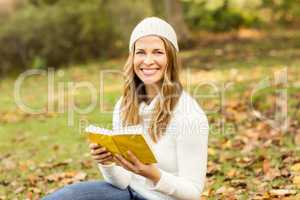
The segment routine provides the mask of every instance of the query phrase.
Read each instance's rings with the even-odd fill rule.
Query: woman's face
[[[159,37],[155,36],[146,36],[139,39],[135,42],[135,46],[134,59],[133,61],[134,65],[134,72],[145,85],[149,85],[156,84],[160,85],[160,83],[163,78],[164,74],[167,64],[167,56],[165,48],[164,43]]]

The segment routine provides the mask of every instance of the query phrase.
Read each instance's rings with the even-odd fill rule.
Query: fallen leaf
[[[222,194],[226,192],[227,188],[224,186],[221,187],[216,190],[216,194]]]
[[[73,178],[74,181],[81,181],[86,179],[87,175],[87,173],[83,172],[78,172]]]
[[[299,188],[300,188],[300,176],[295,176],[293,179],[293,183]]]
[[[300,131],[297,131],[299,132],[295,135],[294,140],[296,145],[300,146]]]
[[[233,187],[238,188],[236,187],[245,188],[247,187],[247,184],[245,180],[241,180],[237,179],[238,180],[233,180],[230,182]]]
[[[89,160],[84,160],[80,161],[80,163],[83,169],[91,169],[92,168],[94,163],[93,162],[91,159],[87,159]]]
[[[296,190],[282,189],[274,189],[270,191],[270,194],[273,195],[281,196],[288,195],[296,194]]]
[[[211,157],[212,156],[216,155],[217,152],[216,151],[214,148],[208,148],[208,153]]]
[[[16,194],[23,192],[26,188],[23,186],[19,186],[21,187],[18,187],[15,191]]]
[[[237,170],[235,169],[231,169],[226,173],[226,177],[227,176],[231,178],[233,177],[237,174]]]
[[[32,184],[32,186],[36,185],[37,181],[38,183],[39,177],[35,176],[37,175],[31,174],[30,175],[29,174],[27,178],[31,186]]]
[[[270,170],[270,161],[268,159],[264,159],[263,164],[263,170],[264,174],[268,174],[268,173]]]
[[[12,159],[7,158],[2,160],[2,165],[5,170],[14,170],[16,167],[16,163],[11,160]]]
[[[52,163],[54,162],[43,163],[39,165],[39,167],[48,169],[48,168],[50,169],[51,167],[51,169],[56,167],[65,166],[71,163],[72,162],[74,161],[70,158],[70,159],[65,160],[60,162],[56,162]]]
[[[3,195],[4,196],[0,196],[0,200],[7,200],[8,198],[7,197]]]
[[[0,180],[0,185],[7,186],[11,183],[6,180]],[[0,197],[0,199],[1,199],[1,198]]]
[[[220,194],[224,195],[229,194],[235,191],[235,189],[231,187],[221,186],[223,187],[218,188],[216,192],[216,194]]]
[[[298,172],[300,172],[300,163],[297,163],[292,166],[291,167],[291,171]]]
[[[62,182],[64,184],[68,184],[84,180],[86,179],[87,175],[85,172],[64,172],[60,173],[56,173],[46,176],[46,180],[50,182]]]

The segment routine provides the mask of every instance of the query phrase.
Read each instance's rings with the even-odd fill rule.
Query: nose
[[[144,58],[144,63],[148,65],[153,64],[154,60],[152,56],[151,55],[147,55],[145,59]]]

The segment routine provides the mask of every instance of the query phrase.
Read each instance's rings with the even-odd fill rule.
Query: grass
[[[181,74],[184,85],[190,93],[197,95],[197,99],[208,115],[211,126],[211,132],[209,140],[209,152],[208,175],[206,189],[203,195],[203,199],[225,199],[231,197],[237,199],[250,199],[257,195],[270,195],[270,189],[295,189],[299,195],[299,186],[292,183],[293,173],[285,177],[279,176],[272,177],[278,171],[282,174],[286,169],[289,173],[289,166],[299,162],[300,150],[294,140],[295,133],[300,123],[299,112],[296,106],[299,101],[300,89],[299,85],[300,69],[300,48],[294,41],[299,41],[300,33],[296,32],[288,37],[275,34],[271,37],[261,41],[241,41],[218,43],[182,52],[185,66]],[[93,123],[111,127],[111,112],[115,103],[122,92],[122,78],[120,74],[106,71],[103,83],[99,71],[104,69],[116,72],[121,69],[124,59],[119,59],[62,69],[55,72],[55,96],[53,102],[54,112],[38,114],[30,114],[20,111],[14,99],[14,85],[17,77],[7,77],[0,80],[0,186],[0,199],[35,199],[65,183],[47,181],[47,176],[57,173],[63,172],[86,171],[88,179],[99,179],[101,176],[88,154],[88,146],[81,131],[83,126],[89,123]],[[251,112],[249,95],[258,82],[268,77],[272,82],[275,73],[283,69],[287,67],[288,77],[288,100],[289,116],[292,122],[296,123],[294,129],[290,127],[286,133],[278,133],[263,121],[254,117]],[[48,81],[46,76],[35,76],[27,79],[22,86],[21,94],[25,104],[33,108],[46,109],[48,101],[46,94]],[[274,113],[275,85],[260,92],[255,97],[255,107],[264,115],[272,119]],[[71,108],[66,107],[68,101],[72,100],[77,108],[84,109],[91,103],[91,93],[84,88],[80,88],[71,95],[68,83],[73,82],[77,84],[87,81],[92,84],[96,92],[96,106],[86,114],[81,114],[74,112],[74,116],[70,119]],[[231,83],[230,87],[223,92],[224,103],[220,102],[221,88],[225,83]],[[263,162],[269,162],[270,174],[263,166]],[[243,183],[236,184],[236,180],[242,180]],[[73,122],[73,126],[68,126],[68,122]],[[59,111],[59,105],[65,109]],[[222,51],[222,55],[215,54]],[[222,125],[222,118],[226,123]],[[32,188],[39,188],[38,192]],[[104,90],[100,93],[102,85]],[[234,192],[229,188],[235,188]]]

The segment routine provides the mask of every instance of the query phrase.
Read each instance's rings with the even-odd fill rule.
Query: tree
[[[166,0],[164,1],[165,5],[166,15],[167,19],[172,25],[176,31],[178,39],[179,42],[182,47],[191,47],[193,43],[194,45],[193,38],[193,37],[184,20],[183,14],[182,7],[180,0]]]
[[[151,6],[153,14],[158,17],[165,18],[166,16],[165,7],[164,2],[163,4],[161,0],[151,0]]]
[[[184,48],[187,47],[191,47],[194,43],[193,37],[189,29],[184,20],[182,6],[180,0],[164,0],[164,5],[161,4],[161,1],[155,0],[151,0],[152,6],[153,11],[156,16],[165,17],[169,23],[173,26],[176,32],[180,46]]]

